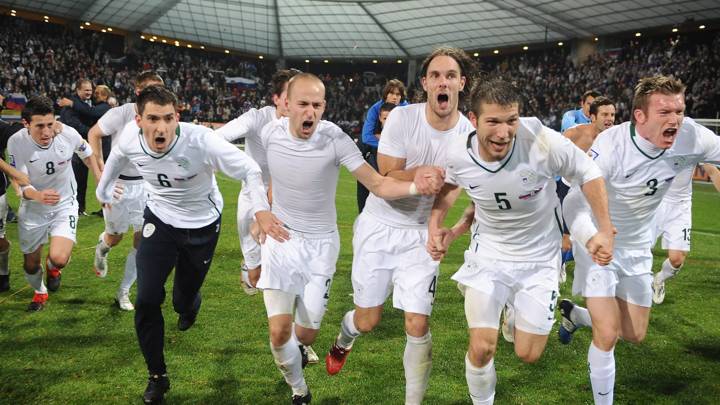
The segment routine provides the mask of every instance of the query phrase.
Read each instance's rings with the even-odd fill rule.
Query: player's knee
[[[471,341],[469,347],[468,352],[468,356],[471,363],[477,367],[482,367],[486,365],[491,361],[495,354],[496,348],[496,344],[490,342],[484,341]]]
[[[428,333],[429,329],[428,317],[419,315],[413,316],[409,316],[406,312],[405,323],[405,328],[407,333],[412,336],[419,337],[425,336]]]
[[[631,332],[623,334],[623,340],[628,341],[628,342],[637,344],[643,342],[646,336],[646,331],[631,331]]]
[[[543,350],[535,347],[530,347],[522,348],[517,345],[515,347],[515,351],[518,358],[525,363],[529,363],[528,364],[537,362],[540,358],[542,356]]]
[[[381,319],[381,314],[370,313],[362,316],[356,316],[354,320],[357,330],[363,334],[371,332],[379,323]]]
[[[23,267],[24,267],[24,271],[28,274],[33,274],[37,273],[40,269],[40,261],[38,260],[25,260]]]
[[[291,334],[291,325],[275,326],[270,326],[270,340],[273,347],[281,347],[289,341]]]
[[[49,259],[51,263],[55,266],[59,268],[64,268],[67,264],[69,261],[70,257],[70,253],[59,252],[51,252],[53,253],[49,254]]]
[[[607,351],[613,349],[617,342],[618,338],[617,331],[594,331],[593,337],[593,341],[598,348],[602,350]]]

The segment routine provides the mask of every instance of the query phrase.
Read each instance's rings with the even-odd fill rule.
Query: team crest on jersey
[[[190,164],[189,160],[183,157],[182,157],[177,160],[177,162],[178,166],[183,167],[181,168],[188,169],[190,165]]]
[[[675,168],[679,168],[684,167],[688,165],[688,161],[686,157],[684,156],[677,156],[673,158],[673,165]]]
[[[16,166],[16,164],[15,160],[14,155],[9,155],[9,164],[14,167]]]
[[[537,179],[537,174],[533,171],[529,169],[525,169],[519,172],[519,174],[523,185],[532,185],[536,183]]]
[[[599,155],[599,153],[593,149],[591,147],[588,152],[588,156],[593,160],[595,160]]]

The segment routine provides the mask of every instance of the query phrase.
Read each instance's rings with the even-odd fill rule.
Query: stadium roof
[[[678,25],[687,20],[704,20],[720,18],[720,3],[716,0],[414,0],[384,1],[372,0],[361,2],[341,0],[78,0],[0,0],[0,5],[23,8],[67,19],[92,22],[135,32],[143,32],[175,39],[273,57],[298,58],[402,58],[423,56],[438,45],[451,45],[471,50],[583,38],[664,25]]]

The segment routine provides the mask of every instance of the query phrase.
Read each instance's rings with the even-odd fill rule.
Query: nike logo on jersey
[[[472,190],[473,190],[479,187],[479,185],[474,186],[470,185],[469,184],[469,188]]]
[[[29,160],[29,163],[34,163],[36,161],[40,159],[36,159],[34,160]]]
[[[629,178],[637,172],[632,172],[630,173],[625,175],[626,180],[628,178]]]
[[[146,166],[146,164],[137,163],[137,166],[141,167]]]
[[[610,392],[609,390],[608,392],[602,393],[603,392],[598,392],[598,395],[603,396],[607,396]]]

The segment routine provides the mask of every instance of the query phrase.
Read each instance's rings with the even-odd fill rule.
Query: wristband
[[[417,190],[416,184],[413,181],[410,185],[409,190],[410,191],[408,191],[410,195],[414,196],[419,194]]]

